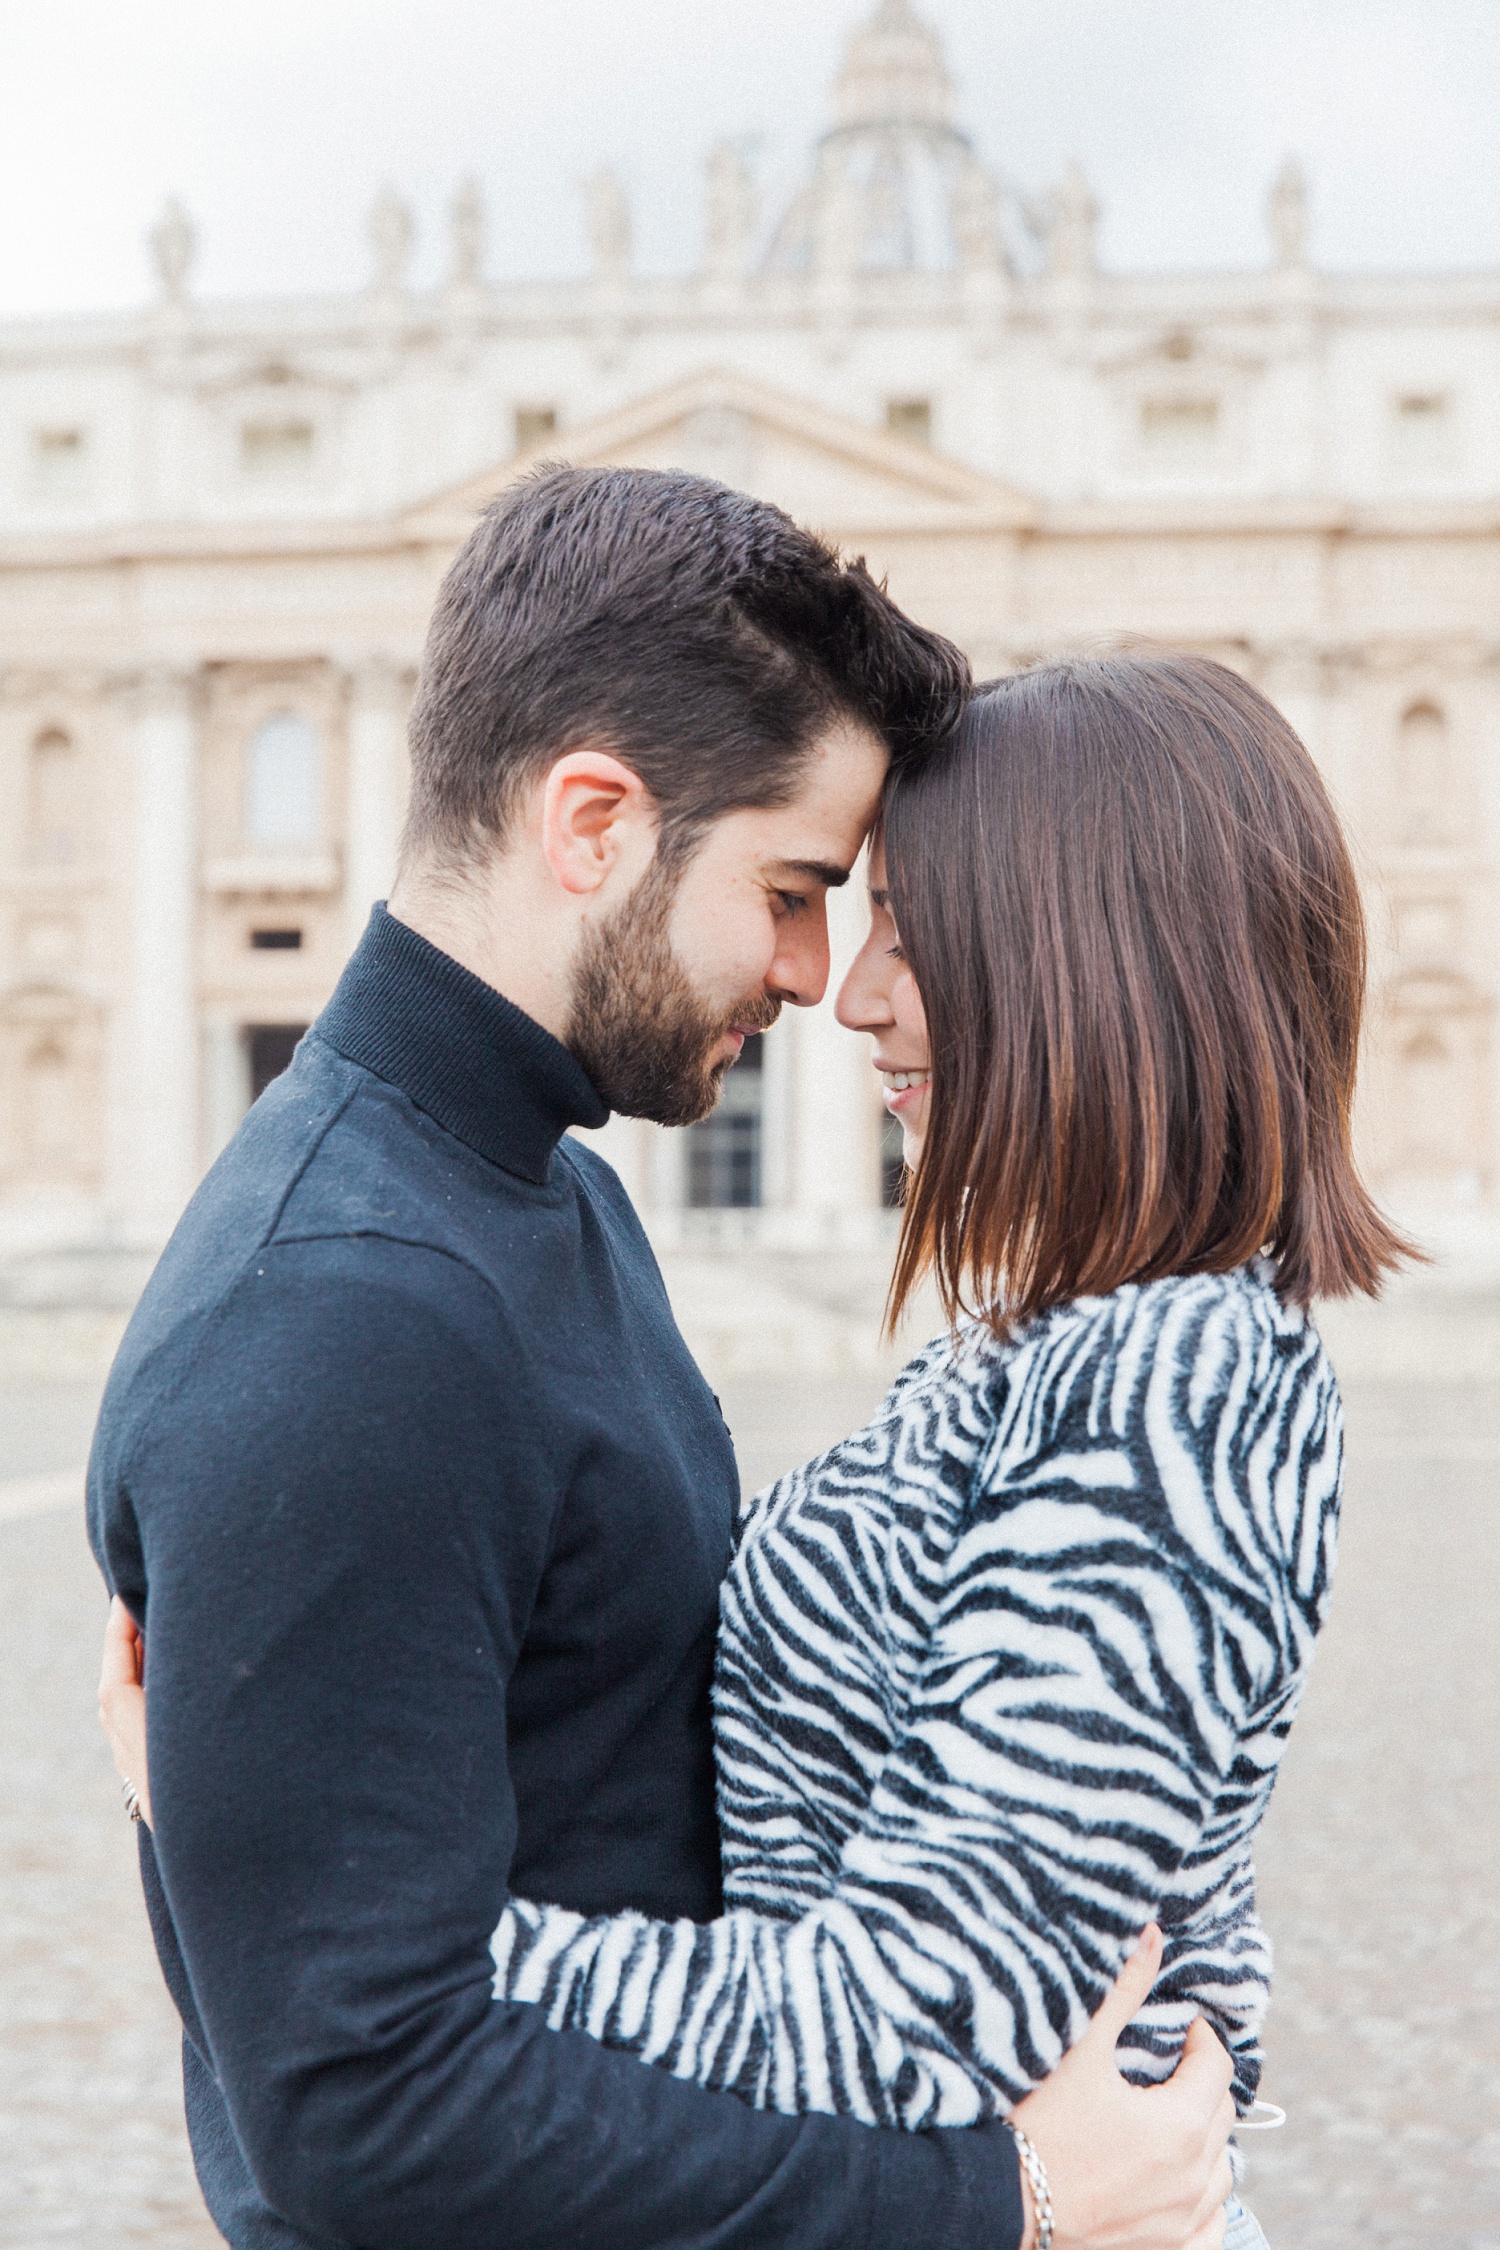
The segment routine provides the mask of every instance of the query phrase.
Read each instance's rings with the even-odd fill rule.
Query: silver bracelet
[[[1287,2112],[1277,2105],[1261,2100],[1256,2100],[1245,2114],[1237,2118],[1235,2132],[1280,2129],[1287,2122]]]
[[[1047,2173],[1039,2153],[1021,2129],[1008,2120],[1008,2128],[1016,2142],[1020,2164],[1029,2185],[1036,2214],[1037,2226],[1035,2250],[1051,2250],[1054,2228],[1054,2216]]]
[[[138,1791],[132,1781],[125,1779],[121,1785],[125,1809],[128,1816],[132,1823],[142,1823],[143,1817]]]

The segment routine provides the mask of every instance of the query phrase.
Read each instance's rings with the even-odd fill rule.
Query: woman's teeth
[[[927,1084],[930,1078],[930,1070],[913,1071],[883,1071],[880,1075],[887,1090],[899,1092]]]

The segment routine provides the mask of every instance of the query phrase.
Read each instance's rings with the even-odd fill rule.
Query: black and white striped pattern
[[[1240,2105],[1254,2098],[1270,1953],[1255,1913],[1250,1838],[1265,1808],[1330,1592],[1341,1474],[1341,1415],[1333,1373],[1307,1320],[1279,1302],[1264,1264],[1226,1276],[1172,1279],[1064,1307],[1003,1347],[980,1329],[934,1343],[903,1373],[872,1424],[753,1501],[724,1597],[715,1702],[727,1912],[708,1927],[514,1902],[495,1936],[496,1990],[684,2077],[783,2112],[824,2111],[907,2128],[968,2123],[1010,2108],[1077,2038],[1146,1920],[1160,1919],[1168,1940],[1162,1982],[1127,2037],[1132,2076],[1166,2076],[1194,2013],[1206,2012],[1235,2051]]]

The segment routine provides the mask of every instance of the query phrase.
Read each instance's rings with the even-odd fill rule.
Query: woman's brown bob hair
[[[1046,664],[976,692],[949,748],[889,786],[883,831],[893,914],[927,1014],[932,1072],[928,1134],[909,1192],[891,1294],[891,1321],[930,1268],[950,1319],[972,1304],[1002,1333],[1069,1299],[1167,1275],[1226,1271],[1267,1250],[1288,1301],[1379,1289],[1382,1276],[1410,1252],[1358,1181],[1349,1130],[1365,979],[1365,926],[1353,867],[1333,807],[1306,749],[1273,705],[1232,671],[1202,658],[1133,656]]]

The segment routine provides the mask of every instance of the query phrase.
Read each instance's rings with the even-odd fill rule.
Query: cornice
[[[385,354],[440,345],[456,327],[478,340],[546,332],[591,332],[598,324],[600,297],[595,279],[576,276],[491,283],[462,299],[446,288],[404,293],[393,304],[377,303],[368,291],[305,297],[194,301],[178,309],[169,329],[151,306],[0,320],[0,368],[90,361],[147,362],[167,351],[175,364],[223,354],[257,356],[328,350]],[[1500,274],[1493,271],[1306,272],[1290,292],[1284,276],[1266,269],[1092,274],[1065,303],[1043,276],[1007,277],[1000,306],[986,305],[984,319],[1034,330],[1224,323],[1351,325],[1500,320]],[[622,276],[611,291],[611,313],[629,335],[666,326],[710,329],[769,323],[815,324],[824,316],[820,275],[758,270],[728,277],[693,273]],[[841,302],[855,327],[907,326],[916,320],[972,325],[966,274],[955,270],[857,272],[844,277]]]
[[[933,502],[897,516],[854,517],[824,527],[843,542],[921,538],[988,538],[1046,545],[1047,540],[1137,540],[1141,538],[1315,538],[1325,540],[1470,540],[1500,537],[1500,497],[1483,502],[1366,506],[1287,499],[1145,499],[1036,505],[1030,517],[1017,506]],[[104,531],[60,531],[0,539],[0,573],[66,569],[128,569],[185,562],[224,568],[237,562],[300,562],[400,556],[443,562],[466,535],[476,511],[432,505],[393,517],[264,524],[120,524]]]
[[[445,552],[445,542],[416,534],[389,518],[344,520],[323,518],[296,522],[224,522],[124,525],[93,532],[11,535],[0,540],[0,571],[125,567],[154,563],[225,564],[240,560],[288,560]]]
[[[1246,538],[1297,535],[1325,538],[1466,538],[1500,536],[1500,496],[1480,501],[1361,504],[1332,499],[1230,495],[1221,497],[1176,496],[1043,504],[1030,538],[1064,537],[1123,538],[1178,536],[1234,536]]]

